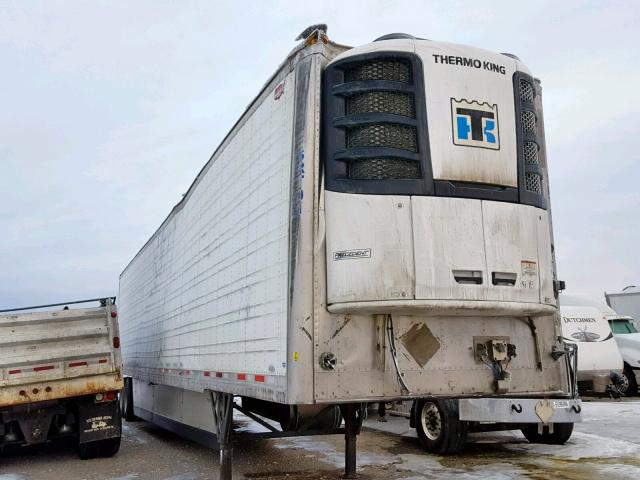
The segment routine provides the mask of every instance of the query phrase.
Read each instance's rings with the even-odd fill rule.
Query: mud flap
[[[78,405],[78,443],[84,443],[98,441],[121,436],[121,416],[120,405],[118,401],[99,403],[88,401]]]

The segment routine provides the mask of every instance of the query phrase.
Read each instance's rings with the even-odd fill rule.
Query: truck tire
[[[134,413],[133,394],[133,383],[131,377],[124,377],[124,387],[120,395],[122,416],[125,420],[129,421],[133,421],[138,420]]]
[[[538,433],[538,424],[532,424],[526,427],[521,430],[526,439],[531,443],[557,445],[563,445],[570,439],[574,427],[574,423],[553,423],[553,433],[549,433],[548,426],[543,427],[543,434]]]
[[[444,399],[428,398],[415,401],[412,409],[414,414],[414,423],[420,441],[424,449],[429,452],[442,455],[458,453],[465,447],[468,430],[468,423],[459,420],[458,409],[458,401],[454,399]]]
[[[634,396],[638,395],[638,386],[637,379],[635,375],[635,371],[627,364],[625,362],[624,369],[622,375],[626,378],[628,386],[625,395],[628,396]]]

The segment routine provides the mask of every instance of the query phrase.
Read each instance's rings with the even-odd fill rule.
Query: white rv
[[[595,393],[623,393],[627,389],[625,383],[621,377],[623,370],[623,361],[609,324],[608,319],[610,308],[605,305],[586,297],[563,294],[560,297],[562,322],[562,333],[565,341],[575,343],[578,347],[578,383],[581,391],[589,391]]]
[[[562,341],[557,297],[562,285],[555,273],[540,84],[516,56],[395,33],[354,49],[331,42],[321,27],[308,29],[201,170],[185,196],[120,274],[120,305],[125,371],[125,416],[136,415],[207,443],[215,433],[221,448],[221,477],[230,478],[232,410],[239,409],[271,428],[261,417],[275,419],[283,428],[266,434],[280,436],[320,430],[345,432],[346,474],[355,472],[355,443],[366,401],[413,400],[413,422],[426,449],[443,454],[461,450],[468,431],[492,421],[496,428],[522,429],[531,442],[565,443],[582,413],[575,389],[575,347]]]

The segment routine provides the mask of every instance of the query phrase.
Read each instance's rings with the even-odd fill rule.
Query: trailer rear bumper
[[[26,384],[0,387],[0,408],[31,403],[75,397],[110,391],[120,391],[123,387],[123,379],[119,371],[81,377],[56,379],[47,381],[30,383]]]
[[[468,399],[459,399],[459,419],[465,421],[508,423],[574,423],[582,421],[582,411],[581,400],[575,399],[495,398],[470,398]]]

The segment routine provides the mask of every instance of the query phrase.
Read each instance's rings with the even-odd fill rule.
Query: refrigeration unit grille
[[[422,63],[416,54],[404,52],[374,52],[346,58],[329,65],[325,71],[324,145],[326,172],[326,188],[330,190],[355,193],[398,194],[426,194],[433,191],[432,181],[428,160],[428,131],[426,123],[426,107]]]
[[[522,118],[522,124],[523,132],[534,132],[536,127],[536,119],[535,115],[532,111],[527,110],[523,111],[521,116]]]
[[[519,84],[520,101],[530,102],[534,102],[534,90],[532,84],[528,81],[522,78],[521,77]]]
[[[347,149],[367,147],[389,148],[417,152],[417,126],[394,123],[392,118],[378,118],[368,124],[346,127],[346,145]],[[407,92],[388,90],[375,90],[356,93],[345,98],[345,115],[380,114],[396,115],[415,119],[415,102],[414,95]],[[420,178],[420,167],[416,161],[393,157],[381,158],[373,151],[371,158],[359,158],[350,162],[347,168],[348,179],[367,180],[378,180],[412,178]],[[411,83],[412,79],[411,65],[406,62],[394,60],[375,60],[359,64],[345,71],[345,82],[362,82],[379,81]],[[394,88],[387,84],[386,88]]]
[[[377,80],[384,80],[410,83],[412,79],[411,65],[407,62],[396,60],[383,60],[381,59],[359,64],[345,70],[345,82]]]
[[[366,113],[382,113],[398,115],[415,118],[415,102],[412,94],[400,92],[382,91],[372,91],[374,92],[357,93],[346,98],[346,114],[350,115]]]
[[[368,147],[384,147],[401,149],[413,152],[417,152],[417,144],[416,131],[415,127],[391,124],[370,124],[347,129],[347,148]]]
[[[544,179],[546,174],[544,162],[544,153],[543,149],[541,126],[537,123],[541,122],[540,100],[538,96],[540,92],[535,80],[527,74],[520,72],[516,72],[513,78],[514,98],[516,110],[516,120],[518,132],[519,198],[521,203],[546,208],[547,204],[545,193]]]
[[[534,142],[524,142],[524,158],[525,164],[532,165],[536,165],[539,163],[538,156],[538,145]]]
[[[363,180],[381,180],[411,178],[416,179],[420,178],[420,168],[417,162],[408,160],[393,158],[373,158],[364,160],[356,160],[349,162],[348,169],[349,178]]]
[[[537,193],[535,194],[542,195],[541,177],[536,173],[527,172],[525,175],[525,189],[530,192]]]

